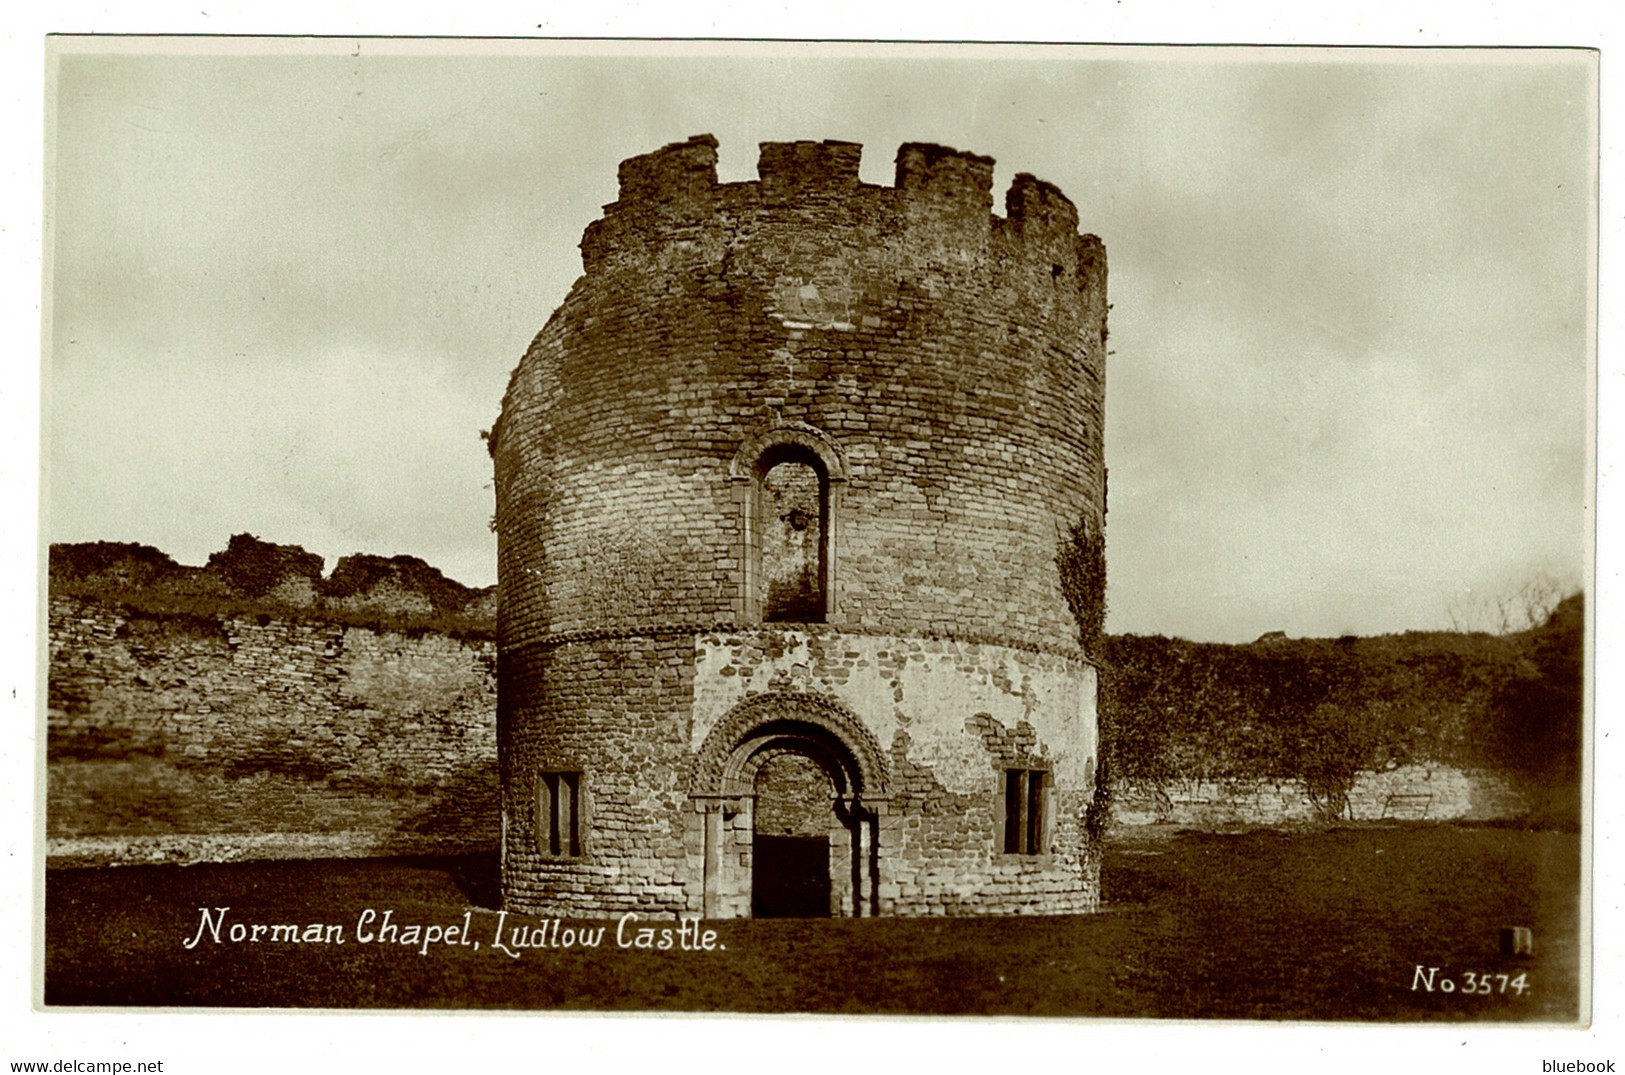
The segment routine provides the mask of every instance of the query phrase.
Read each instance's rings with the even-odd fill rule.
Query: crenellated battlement
[[[860,185],[859,174],[862,146],[856,143],[826,140],[822,142],[801,141],[784,143],[766,142],[760,144],[758,172],[763,200],[770,204],[782,204],[803,198],[838,197],[853,194]]]
[[[905,143],[899,150],[896,160],[895,188],[912,197],[955,207],[978,208],[985,213],[991,211],[993,159],[934,144]]]
[[[960,259],[981,256],[999,236],[1002,251],[1049,265],[1077,266],[1086,277],[1098,240],[1078,236],[1078,211],[1055,185],[1026,173],[1018,174],[1004,197],[1004,218],[994,213],[993,158],[931,143],[904,143],[897,152],[893,186],[866,184],[859,177],[863,146],[840,140],[761,142],[755,182],[718,183],[716,138],[704,133],[624,161],[619,168],[619,196],[587,230],[581,246],[589,274],[624,254],[643,257],[651,247],[679,241],[686,249],[727,247],[733,241],[704,244],[705,232],[751,232],[775,222],[827,229],[848,226],[897,237],[922,248],[927,261],[938,255]]]
[[[656,151],[627,159],[619,165],[619,200],[615,206],[630,206],[642,203],[661,207],[707,205],[717,182],[717,141],[712,135],[698,135],[679,143],[672,143]]]
[[[1055,185],[1026,173],[1018,173],[1005,196],[1006,218],[1012,227],[1023,234],[1072,235],[1078,231],[1078,215],[1074,204]]]

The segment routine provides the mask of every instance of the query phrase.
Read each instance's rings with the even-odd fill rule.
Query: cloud
[[[138,355],[83,376],[76,370],[54,379],[49,436],[54,540],[150,540],[185,562],[200,562],[232,533],[247,529],[268,540],[300,544],[330,559],[355,551],[418,554],[470,585],[491,583],[489,463],[477,431],[489,423],[490,401],[465,392],[435,355],[336,350],[314,353],[285,353],[241,371],[219,366],[187,367]]]
[[[699,132],[720,137],[722,180],[753,179],[758,141],[835,137],[865,143],[864,179],[889,184],[897,145],[932,140],[997,157],[996,200],[1015,171],[1029,171],[1065,189],[1111,255],[1112,333],[1107,404],[1113,627],[1219,638],[1432,625],[1463,589],[1495,586],[1536,564],[1572,570],[1580,557],[1585,452],[1591,66],[1580,54],[1348,53],[1140,50],[968,63],[901,49],[895,58],[592,57],[63,57],[56,129],[48,531],[54,539],[135,538],[197,560],[242,528],[327,553],[411,551],[470,583],[493,577],[488,463],[475,432],[494,420],[509,370],[580,272],[579,233],[615,195],[618,161]]]

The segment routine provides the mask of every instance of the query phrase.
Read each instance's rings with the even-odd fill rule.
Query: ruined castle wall
[[[1328,818],[1301,781],[1242,778],[1209,780],[1179,779],[1162,782],[1126,781],[1115,790],[1113,808],[1113,822],[1122,826],[1168,825],[1193,828],[1296,825],[1320,823]],[[1530,804],[1512,779],[1502,772],[1437,764],[1412,764],[1381,771],[1367,771],[1357,774],[1340,818],[1359,821],[1401,820],[1476,821],[1518,817],[1528,812]]]
[[[54,596],[50,601],[47,824],[50,856],[56,862],[152,861],[492,850],[497,842],[494,644],[263,616],[214,616],[135,612],[91,599]]]
[[[135,615],[92,600],[56,597],[50,603],[47,822],[51,862],[181,861],[487,850],[497,843],[494,645],[282,620]],[[988,802],[969,793],[1025,750],[1068,770],[1095,755],[1092,720],[1070,725],[1061,715],[1090,703],[1089,670],[1071,678],[1074,659],[978,644],[778,629],[561,646],[547,669],[557,676],[545,724],[519,730],[519,767],[548,751],[547,728],[575,745],[552,756],[590,754],[600,736],[624,745],[625,777],[588,783],[591,805],[615,824],[593,829],[596,851],[624,848],[620,861],[667,879],[624,902],[627,909],[677,909],[697,898],[683,835],[693,819],[685,798],[693,751],[721,716],[750,694],[766,690],[828,692],[865,717],[888,752],[901,798],[881,833],[914,874],[887,876],[881,897],[926,914],[997,880]],[[1115,795],[1115,824],[1201,827],[1313,823],[1321,819],[1306,790],[1296,782],[1213,780],[1122,784]],[[1359,775],[1349,797],[1354,820],[1480,820],[1520,816],[1529,806],[1506,774],[1430,763]],[[642,691],[624,692],[618,671],[654,646],[660,669]],[[513,847],[523,856],[534,814],[530,799],[511,807]],[[943,861],[942,850],[962,844],[981,849],[987,869]],[[581,913],[596,913],[604,903],[584,872],[574,903]],[[1010,890],[1012,909],[1034,894],[1028,883]],[[1038,868],[1006,859],[1004,869]],[[1082,811],[1075,797],[1061,811]]]

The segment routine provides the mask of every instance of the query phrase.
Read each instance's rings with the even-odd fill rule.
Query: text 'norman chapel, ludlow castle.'
[[[493,435],[499,545],[499,718],[505,906],[528,913],[600,917],[628,912],[690,916],[1047,913],[1095,909],[1099,865],[1084,822],[1095,782],[1097,677],[1057,563],[1068,534],[1100,532],[1106,508],[1102,424],[1107,303],[1105,251],[1054,185],[1019,174],[994,214],[991,159],[937,146],[904,144],[889,188],[859,181],[860,146],[839,141],[762,144],[757,182],[718,183],[716,140],[702,135],[621,164],[618,196],[581,241],[585,271],[514,371]]]

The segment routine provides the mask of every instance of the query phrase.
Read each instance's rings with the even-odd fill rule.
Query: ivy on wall
[[[1094,654],[1104,630],[1106,611],[1106,549],[1103,529],[1085,515],[1069,527],[1067,535],[1058,542],[1056,557],[1061,589],[1078,626],[1080,643],[1086,653]]]
[[[1086,514],[1069,526],[1067,534],[1057,541],[1056,561],[1061,589],[1078,628],[1080,645],[1087,655],[1098,656],[1105,626],[1107,572],[1104,530]],[[1092,799],[1085,812],[1084,825],[1094,851],[1098,850],[1109,820],[1113,793],[1113,768],[1112,757],[1116,735],[1107,705],[1098,706],[1098,750]]]
[[[1578,594],[1567,599],[1538,628],[1510,634],[1420,632],[1364,638],[1291,639],[1274,632],[1249,645],[1201,644],[1170,638],[1105,635],[1106,556],[1103,529],[1086,514],[1057,539],[1059,583],[1078,627],[1079,643],[1100,669],[1099,746],[1094,797],[1085,814],[1086,829],[1095,840],[1105,832],[1117,780],[1162,784],[1175,780],[1299,781],[1325,818],[1346,816],[1349,794],[1361,773],[1429,762],[1501,770],[1542,792],[1551,821],[1577,821],[1583,694],[1583,600]]]
[[[306,577],[314,584],[321,582],[324,566],[323,558],[292,545],[278,545],[262,541],[246,532],[231,537],[225,550],[212,554],[205,568],[219,572],[234,590],[249,597],[264,597],[287,577]]]
[[[1294,639],[1271,635],[1247,645],[1204,644],[1155,636],[1102,636],[1101,730],[1115,778],[1160,786],[1174,780],[1298,782],[1328,819],[1345,815],[1348,794],[1360,773],[1419,763],[1490,769],[1519,778],[1533,790],[1578,787],[1583,644],[1581,603],[1575,596],[1538,629],[1506,635],[1420,632],[1364,638]],[[1554,821],[1567,823],[1575,811],[1549,794]]]

